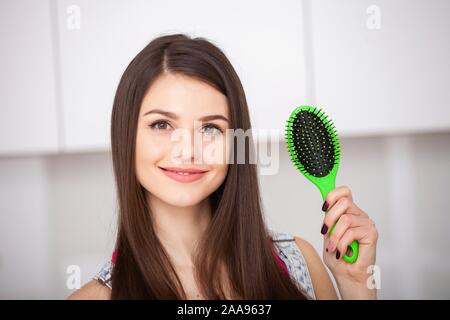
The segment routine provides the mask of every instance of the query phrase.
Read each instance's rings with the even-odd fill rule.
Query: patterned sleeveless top
[[[306,261],[295,241],[295,239],[291,234],[287,233],[278,232],[269,229],[270,235],[274,244],[274,252],[277,260],[282,268],[291,278],[307,299],[312,300],[316,299]],[[98,273],[92,278],[111,288],[111,275],[115,260],[115,253],[114,253],[111,261],[106,262]]]

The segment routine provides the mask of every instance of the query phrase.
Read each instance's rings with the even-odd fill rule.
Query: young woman
[[[246,162],[252,147],[251,138],[245,146],[245,164],[240,164],[227,158],[231,149],[236,153],[236,146],[228,141],[228,129],[251,129],[250,118],[245,96],[240,80],[226,56],[213,44],[202,38],[192,39],[185,35],[176,34],[155,38],[132,60],[122,76],[114,100],[111,124],[112,154],[119,206],[118,232],[113,259],[93,279],[71,295],[71,299],[337,299],[337,294],[322,261],[312,246],[304,239],[267,229],[261,207],[256,165]],[[321,232],[324,236],[323,258],[334,277],[343,299],[376,298],[376,291],[367,287],[367,267],[375,263],[377,232],[374,222],[353,201],[350,188],[344,186],[337,188],[328,194],[322,210],[328,210]],[[355,264],[348,264],[340,256],[355,238],[360,244],[359,258]],[[207,150],[217,150],[213,161],[196,161],[196,155]],[[181,149],[179,140],[173,138],[181,131],[191,133]],[[331,237],[326,232],[339,219]]]

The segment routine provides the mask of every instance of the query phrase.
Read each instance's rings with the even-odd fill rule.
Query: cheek
[[[163,159],[168,151],[168,144],[160,140],[164,140],[160,137],[146,136],[145,133],[138,135],[136,143],[136,168],[139,173],[149,169],[155,165]]]
[[[223,182],[225,179],[228,171],[229,165],[227,164],[217,164],[212,167],[214,174],[211,176],[210,181],[207,181],[206,185],[209,185],[212,190],[211,191],[211,192],[218,188]]]
[[[217,165],[217,169],[219,169],[220,165],[224,165],[228,164],[227,157],[227,151],[228,145],[225,137],[220,137],[212,140],[204,142],[203,147],[203,162],[207,164],[213,165]]]

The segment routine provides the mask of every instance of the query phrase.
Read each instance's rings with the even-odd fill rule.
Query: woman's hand
[[[364,299],[376,298],[376,290],[369,287],[367,281],[371,275],[368,271],[368,267],[375,264],[376,254],[376,246],[378,238],[378,232],[373,220],[353,202],[351,190],[346,186],[340,186],[327,194],[322,210],[327,212],[324,218],[324,223],[321,231],[324,236],[323,256],[325,263],[332,273],[340,290],[341,296],[345,299],[361,298]],[[342,258],[346,253],[348,245],[354,240],[359,241],[359,254],[356,262],[352,264],[345,261]],[[330,237],[328,234],[337,220],[337,223]]]

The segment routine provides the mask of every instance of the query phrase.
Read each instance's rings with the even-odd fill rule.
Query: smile
[[[159,167],[165,175],[174,180],[178,182],[188,183],[191,182],[198,180],[204,176],[208,171],[195,169],[175,168],[165,168]]]

